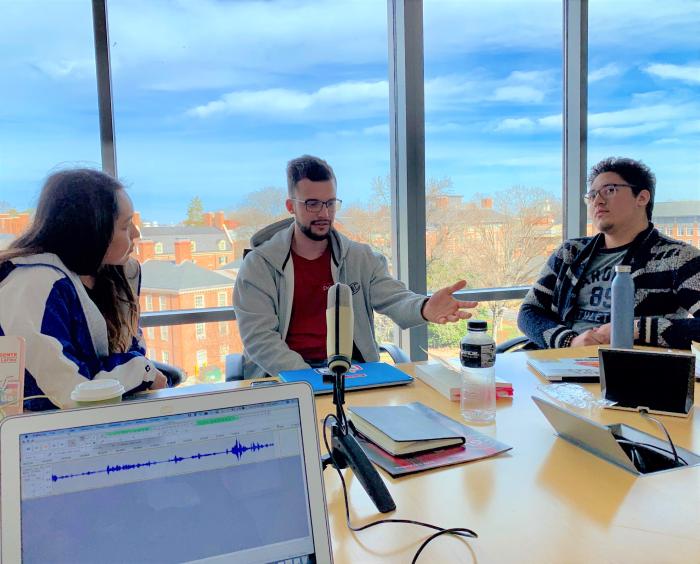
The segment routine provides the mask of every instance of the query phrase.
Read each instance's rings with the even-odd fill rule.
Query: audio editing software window
[[[22,549],[24,562],[47,562],[63,555],[72,562],[177,562],[199,560],[215,562],[269,562],[301,557],[301,562],[314,560],[308,493],[302,454],[299,409],[296,399],[261,404],[22,435],[21,446]]]

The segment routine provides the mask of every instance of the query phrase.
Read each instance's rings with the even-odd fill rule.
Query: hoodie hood
[[[286,218],[262,229],[253,235],[250,241],[254,251],[258,254],[281,274],[284,270],[291,255],[291,246],[294,230],[294,218]],[[345,260],[349,246],[349,239],[332,228],[329,233],[329,238],[331,245],[331,255],[333,263],[336,268]]]

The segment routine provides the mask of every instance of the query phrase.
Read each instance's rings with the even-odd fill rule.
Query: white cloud
[[[495,128],[496,131],[532,131],[535,127],[535,123],[533,119],[529,118],[506,118],[499,122]]]
[[[684,105],[656,104],[657,105],[642,106],[608,112],[593,113],[589,114],[588,121],[589,128],[599,128],[613,126],[626,126],[682,118],[687,115],[690,108]]]
[[[674,79],[679,80],[693,84],[700,84],[700,65],[686,65],[664,64],[651,64],[642,69],[649,74],[665,79]]]
[[[496,89],[491,99],[495,101],[513,102],[530,104],[535,103],[541,103],[545,96],[544,91],[535,88],[531,86],[503,86]]]
[[[365,135],[376,136],[388,136],[390,132],[389,131],[389,124],[377,124],[379,125],[370,126],[363,129],[362,131]]]
[[[590,135],[595,136],[619,139],[633,137],[666,128],[669,124],[665,122],[655,122],[657,123],[652,123],[623,127],[597,127],[589,129]]]
[[[588,78],[589,83],[597,82],[597,81],[619,75],[622,73],[622,69],[618,65],[614,63],[610,63],[588,73]]]
[[[94,78],[95,72],[95,63],[93,59],[71,60],[67,60],[63,59],[54,61],[48,60],[33,63],[33,67],[51,78],[59,80],[69,78],[83,78],[87,76]]]
[[[542,118],[538,118],[537,121],[538,125],[544,128],[551,129],[557,129],[562,127],[563,120],[563,116],[560,112],[560,114],[550,115]]]
[[[187,110],[185,115],[198,118],[208,118],[219,115],[239,115],[273,117],[292,120],[305,117],[332,117],[336,119],[344,117],[356,117],[372,115],[382,111],[386,112],[388,105],[388,81],[346,82],[324,86],[313,92],[309,93],[291,89],[276,88],[263,90],[243,90],[224,94],[220,98]]]
[[[677,133],[685,134],[689,134],[700,133],[700,119],[696,119],[694,120],[688,121],[680,124],[676,129]]]

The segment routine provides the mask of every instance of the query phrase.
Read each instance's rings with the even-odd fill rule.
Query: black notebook
[[[435,449],[464,444],[465,438],[449,429],[408,405],[397,406],[357,407],[348,408],[351,421],[359,432],[386,451],[395,456],[400,456]]]

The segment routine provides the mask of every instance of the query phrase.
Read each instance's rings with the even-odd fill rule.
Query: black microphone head
[[[335,372],[344,372],[348,370],[351,363],[353,343],[353,335],[354,317],[352,305],[352,293],[350,287],[344,284],[337,283],[328,290],[326,317],[327,333],[327,345],[328,367]]]

